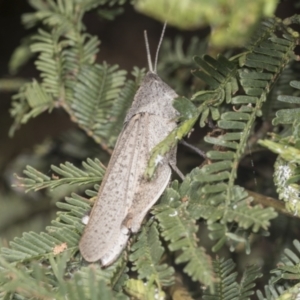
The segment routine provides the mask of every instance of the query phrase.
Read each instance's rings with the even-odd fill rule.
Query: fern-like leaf
[[[236,280],[237,278],[237,272],[232,272],[235,267],[235,265],[231,259],[226,260],[222,259],[218,259],[213,262],[214,268],[217,278],[216,277],[215,289],[216,293],[214,294],[205,293],[204,300],[250,300],[250,296],[254,294],[253,288],[256,286],[254,282],[257,278],[263,275],[259,272],[259,268],[255,266],[250,266],[246,268],[239,284]]]
[[[134,67],[132,73],[135,79],[136,80],[127,80],[126,82],[120,91],[117,97],[113,100],[112,107],[108,110],[109,114],[106,116],[109,120],[109,122],[102,122],[100,125],[100,122],[96,125],[97,129],[97,134],[99,132],[101,127],[101,134],[107,143],[110,147],[114,145],[118,135],[121,131],[126,114],[131,104],[137,89],[138,89],[140,83],[145,74],[145,70]]]
[[[252,266],[246,267],[246,268],[240,281],[239,286],[239,294],[238,299],[241,300],[251,300],[250,296],[254,294],[253,290],[256,285],[254,281],[258,278],[262,277],[262,275],[260,271],[260,268],[254,265]]]
[[[54,274],[49,276],[49,271],[45,265],[35,263],[31,263],[30,267],[30,271],[24,267],[22,268],[17,268],[1,259],[1,264],[3,267],[0,277],[0,281],[1,285],[0,289],[6,296],[13,295],[19,299],[27,299],[31,298],[38,299],[48,299],[53,298],[61,300],[67,297],[74,300],[89,299],[129,299],[124,294],[114,292],[111,287],[108,287],[103,276],[103,272],[99,266],[84,267],[78,271],[73,269],[68,264],[70,257],[64,253],[64,255],[55,258],[52,256],[49,257],[49,266]],[[11,273],[15,275],[11,279],[8,275]],[[110,270],[107,274],[111,274]]]
[[[207,220],[211,232],[210,237],[214,240],[218,240],[217,244],[212,248],[215,252],[228,240],[243,240],[247,245],[247,240],[239,234],[231,233],[227,225],[233,222],[239,223],[239,228],[247,229],[251,228],[253,232],[258,232],[259,229],[267,229],[270,225],[270,220],[276,217],[277,215],[273,208],[263,208],[259,205],[253,206],[251,204],[252,198],[248,196],[245,190],[238,186],[234,186],[231,192],[231,205],[226,205],[226,197],[223,191],[227,189],[226,183],[221,182],[229,176],[229,172],[223,170],[230,162],[226,160],[218,163],[205,166],[200,169],[195,169],[190,175],[189,191],[186,196],[189,200],[188,210],[193,218],[198,219],[203,218]],[[231,156],[231,152],[227,152],[227,157]],[[215,182],[214,187],[210,183],[211,181]],[[217,224],[221,220],[223,221]]]
[[[272,271],[275,275],[275,276],[272,281],[272,283],[276,282],[280,279],[291,280],[299,280],[300,278],[300,260],[299,256],[300,250],[300,242],[297,240],[293,240],[293,244],[296,249],[298,253],[296,253],[289,249],[285,249],[280,263],[277,268]]]
[[[167,189],[160,204],[155,207],[153,212],[160,225],[164,239],[169,242],[168,248],[172,251],[181,250],[175,261],[177,263],[187,263],[184,270],[193,280],[200,280],[205,285],[211,287],[214,279],[210,257],[207,255],[202,247],[198,247],[196,233],[199,227],[195,224],[195,220],[191,218],[186,208],[186,203],[180,203],[180,195],[176,190],[169,188],[171,189]]]
[[[231,259],[225,261],[224,259],[216,259],[213,263],[215,273],[217,277],[217,282],[215,285],[215,290],[216,290],[215,294],[205,294],[203,297],[204,300],[237,300],[239,292],[238,291],[238,284],[236,281],[237,276],[237,272],[232,272],[235,267],[235,265]]]
[[[60,167],[52,165],[51,168],[57,175],[53,175],[52,178],[48,176],[29,166],[28,165],[23,172],[28,178],[17,177],[20,182],[16,185],[18,186],[26,188],[26,192],[32,191],[36,191],[41,189],[48,188],[53,189],[64,184],[75,185],[79,186],[86,184],[93,184],[98,183],[101,181],[105,171],[104,167],[98,159],[92,160],[87,158],[87,162],[82,163],[84,170],[81,169],[68,162],[64,164],[60,164]]]
[[[110,67],[105,64],[103,65],[97,65],[93,67],[83,67],[78,76],[78,82],[74,89],[74,99],[72,103],[72,109],[79,125],[97,140],[100,140],[106,137],[109,132],[103,129],[105,126],[108,120],[112,118],[112,107],[118,96],[125,81],[125,71],[117,70],[117,66]],[[90,79],[87,82],[86,78]]]
[[[283,286],[282,285],[278,285],[276,286],[271,283],[270,283],[264,287],[265,297],[263,294],[260,290],[256,291],[256,294],[259,300],[278,300],[293,299],[297,299],[296,297],[299,291],[299,284],[294,287],[287,289]]]
[[[10,248],[2,248],[2,255],[8,262],[15,262],[32,261],[33,259],[46,258],[57,253],[67,250],[74,254],[78,249],[78,241],[83,230],[84,226],[81,221],[82,218],[90,208],[90,205],[88,200],[73,193],[73,196],[66,199],[66,203],[57,203],[57,206],[69,210],[66,212],[60,213],[58,219],[53,221],[51,226],[46,227],[47,233],[43,232],[39,234],[34,232],[24,233],[21,238],[15,238],[10,244]]]
[[[156,222],[150,221],[147,225],[143,227],[142,232],[139,234],[138,241],[134,243],[131,248],[132,254],[130,255],[130,259],[134,265],[133,270],[138,271],[138,278],[141,279],[153,280],[157,283],[159,287],[164,286],[172,285],[174,282],[173,273],[174,275],[174,269],[166,264],[160,264],[164,250],[159,239],[159,235]]]

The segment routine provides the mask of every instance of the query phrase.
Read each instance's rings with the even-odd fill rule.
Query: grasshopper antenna
[[[148,39],[147,35],[147,31],[145,29],[144,34],[145,42],[147,57],[148,63],[148,67],[150,72],[153,72],[153,68],[152,64],[150,51]]]
[[[159,52],[163,39],[167,23],[167,21],[165,21],[162,31],[158,46],[156,52],[155,58],[154,69],[154,73],[157,73],[157,65]]]

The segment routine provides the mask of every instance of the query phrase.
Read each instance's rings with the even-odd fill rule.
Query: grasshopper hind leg
[[[175,148],[171,150],[169,154],[169,164],[175,173],[183,180],[185,179],[185,177],[183,173],[181,172],[177,166],[176,161],[177,163],[176,156],[177,152],[177,148]]]

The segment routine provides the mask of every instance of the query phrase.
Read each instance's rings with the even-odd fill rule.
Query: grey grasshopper
[[[87,225],[81,238],[79,245],[80,252],[86,261],[93,262],[100,260],[103,267],[109,265],[116,260],[126,245],[130,235],[130,233],[137,233],[145,216],[161,195],[169,183],[171,175],[171,165],[176,171],[176,155],[177,147],[173,148],[165,157],[157,157],[158,166],[153,180],[149,181],[144,176],[151,150],[166,137],[176,126],[176,118],[179,114],[172,106],[173,99],[179,97],[174,90],[161,80],[157,73],[157,59],[165,28],[165,24],[157,50],[153,70],[146,31],[145,37],[149,69],[135,95],[133,103],[126,116],[122,131],[119,136],[104,177]]]

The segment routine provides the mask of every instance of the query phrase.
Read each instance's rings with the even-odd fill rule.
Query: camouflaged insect
[[[136,93],[131,107],[126,116],[122,132],[119,136],[104,177],[87,225],[79,244],[80,251],[86,261],[93,262],[100,260],[103,266],[107,266],[116,260],[126,245],[131,233],[135,233],[139,230],[144,217],[161,195],[169,183],[171,175],[170,165],[176,167],[176,155],[177,147],[173,148],[167,155],[158,159],[158,167],[153,180],[149,181],[144,176],[151,150],[166,137],[176,126],[176,118],[179,114],[172,106],[173,100],[178,96],[173,89],[163,82],[156,73],[157,56],[164,32],[165,25],[163,31],[156,54],[155,67],[153,71],[146,32],[145,36],[149,69]]]

